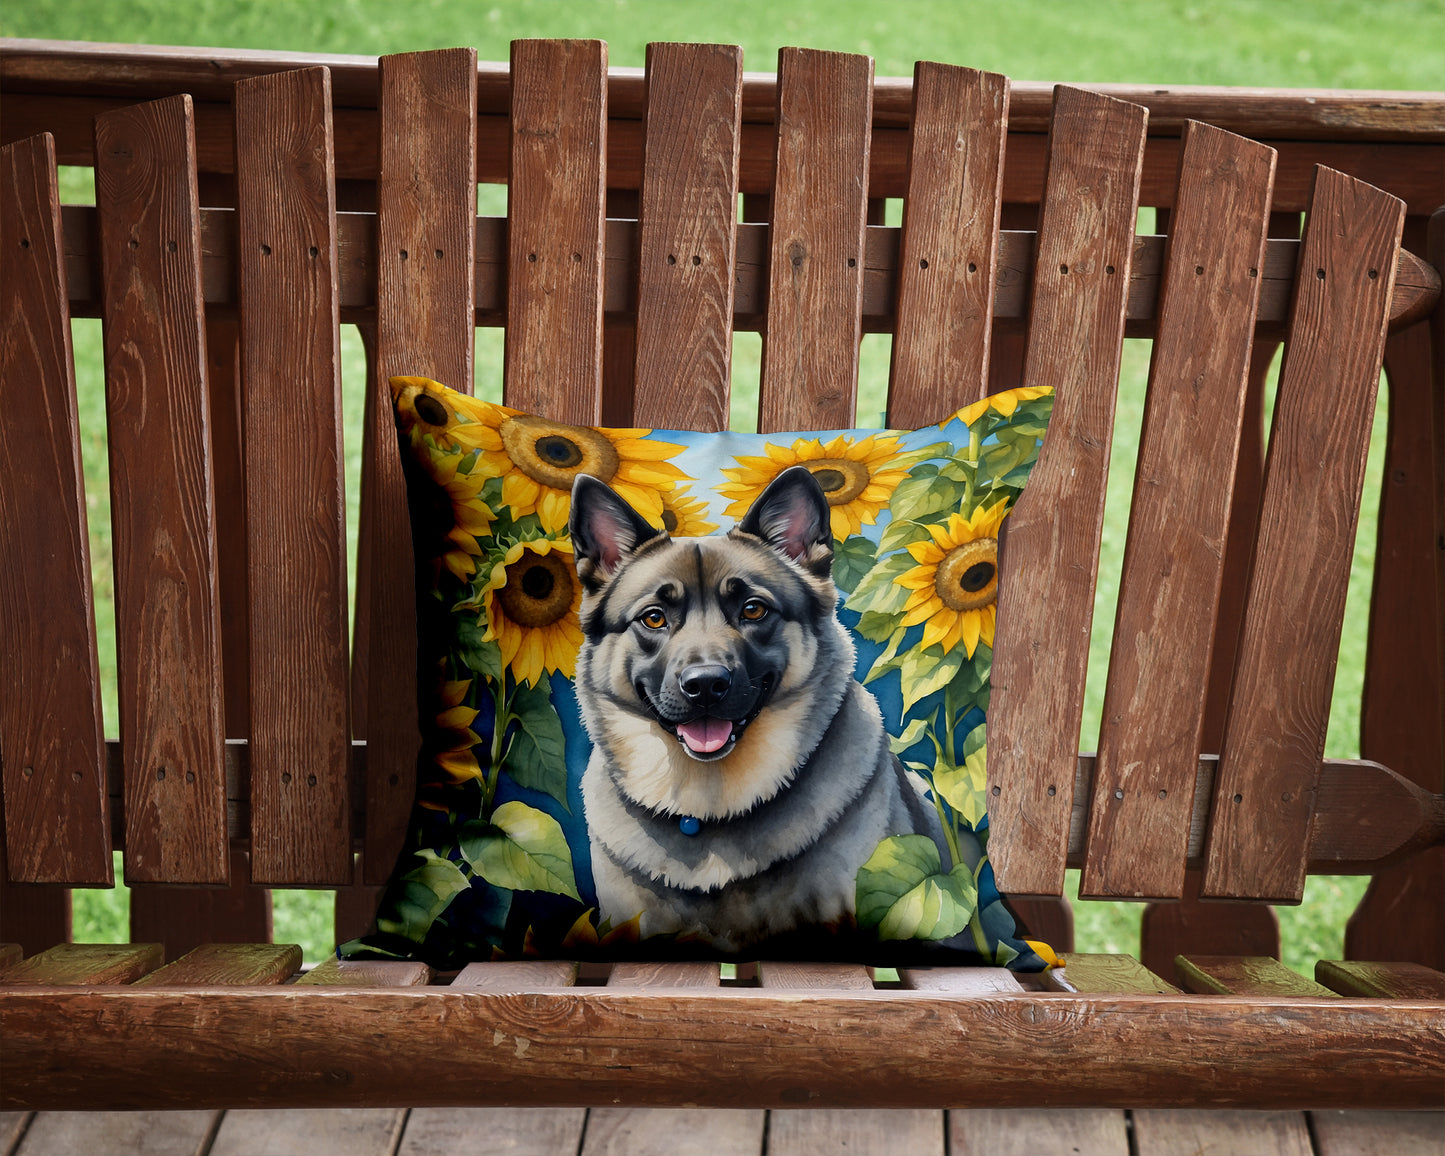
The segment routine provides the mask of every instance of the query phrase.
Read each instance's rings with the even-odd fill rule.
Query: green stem
[[[490,761],[484,786],[484,799],[483,818],[490,818],[501,766],[505,755],[504,742],[507,729],[514,717],[508,709],[506,689],[506,670],[496,684],[494,697],[495,709]]]
[[[987,937],[981,925],[979,909],[976,907],[969,921],[968,926],[979,954],[986,960],[992,960],[992,954],[989,948]]]
[[[973,468],[969,473],[968,479],[965,483],[965,491],[962,508],[972,515],[972,508],[976,475],[981,445],[981,433],[976,426],[970,430],[970,435],[967,460]]]
[[[938,788],[931,783],[930,796],[939,820],[949,850],[951,861],[950,868],[955,867],[962,861],[956,831],[953,823],[945,810]],[[935,749],[935,768],[943,757],[943,750],[931,725],[926,732]]]

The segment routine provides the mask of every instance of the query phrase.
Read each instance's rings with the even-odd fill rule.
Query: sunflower
[[[955,421],[960,421],[967,425],[973,425],[990,407],[1006,417],[1013,414],[1019,403],[1052,393],[1052,387],[1016,387],[990,396],[963,408],[940,424],[940,429]]]
[[[706,521],[707,504],[703,499],[692,496],[689,492],[689,487],[682,487],[661,495],[662,501],[661,517],[651,520],[653,524],[659,526],[672,536],[679,537],[703,536],[717,529],[716,524]]]
[[[921,647],[939,643],[946,654],[961,641],[971,658],[980,640],[993,647],[996,614],[998,530],[1008,509],[1008,499],[1001,499],[992,506],[976,510],[970,519],[953,513],[945,525],[927,526],[930,538],[906,547],[917,565],[900,575],[897,584],[912,591],[905,607],[904,627],[925,623]]]
[[[475,475],[465,475],[453,472],[452,477],[441,484],[451,502],[452,524],[444,539],[446,546],[438,561],[465,583],[476,571],[476,562],[485,552],[478,540],[478,535],[486,535],[495,519],[489,507],[478,497],[483,479]]]
[[[444,451],[499,451],[502,445],[495,428],[484,420],[489,411],[498,407],[448,388],[425,377],[398,376],[389,379],[399,426],[406,435],[414,450],[420,449],[429,437],[432,445]]]
[[[433,761],[456,782],[485,778],[472,748],[484,741],[470,728],[479,711],[465,705],[464,701],[471,684],[470,679],[441,682],[438,698],[442,708],[436,716],[438,749]]]
[[[575,676],[576,657],[583,639],[578,619],[582,591],[574,571],[571,542],[542,539],[514,544],[493,568],[480,600],[489,624],[485,640],[499,643],[503,663],[511,667],[515,680],[536,685],[547,671],[558,671],[570,679]]]
[[[737,456],[738,468],[720,471],[729,481],[718,486],[718,493],[733,500],[724,512],[731,516],[742,516],[772,480],[789,467],[802,464],[808,468],[821,487],[830,506],[832,535],[837,541],[859,532],[864,524],[873,524],[906,474],[905,468],[889,468],[889,462],[897,456],[901,444],[896,436],[872,435],[858,442],[842,434],[826,444],[819,439],[799,439],[790,447],[765,444],[766,457]]]

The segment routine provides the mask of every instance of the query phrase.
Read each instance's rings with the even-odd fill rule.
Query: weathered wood
[[[1064,1152],[1081,1156],[1130,1156],[1127,1122],[1123,1111],[1094,1109],[983,1109],[949,1111],[949,1151],[956,1156],[1036,1156],[1040,1153]]]
[[[1004,151],[1008,124],[1009,80],[1002,75],[924,62],[915,64],[913,126],[910,136],[909,173],[898,265],[898,325],[892,348],[888,425],[909,430],[930,423],[986,395],[997,263]]]
[[[570,987],[577,981],[578,963],[571,961],[513,961],[508,962],[472,963],[463,968],[452,981],[451,987],[473,987],[493,991],[527,991],[550,987]]]
[[[1060,85],[1052,123],[1048,183],[1040,217],[1023,384],[1054,387],[1057,393],[1048,437],[1021,503],[1012,514],[1006,553],[1009,581],[1000,587],[999,634],[994,648],[988,769],[991,858],[1001,891],[1059,895],[1063,886],[1067,836],[1110,444],[1147,113],[1141,108]]]
[[[126,771],[126,879],[220,884],[228,881],[224,760],[225,729],[213,480],[209,463],[209,402],[199,250],[199,210],[190,97],[180,96],[107,114],[96,121],[96,194],[104,272],[104,332],[121,740]]]
[[[596,1107],[587,1112],[585,1139],[580,1149],[581,1156],[754,1156],[763,1151],[767,1113],[757,1110],[731,1109],[631,1109]],[[769,1151],[780,1151],[770,1143]]]
[[[1366,962],[1321,960],[1316,963],[1315,977],[1321,984],[1343,995],[1367,996],[1392,999],[1420,999],[1445,1000],[1445,974],[1420,964],[1405,962]]]
[[[1316,1110],[1309,1113],[1317,1156],[1440,1156],[1445,1128],[1445,1112],[1384,1112],[1341,1110]]]
[[[1115,993],[1126,992],[1159,993],[1178,992],[1180,989],[1156,975],[1131,956],[1096,953],[1075,953],[1068,954],[1065,960],[1068,978],[1073,990],[1083,993]]]
[[[27,953],[36,953],[56,943],[71,939],[71,893],[69,889],[56,884],[25,884],[9,882],[5,871],[3,854],[0,854],[0,938],[17,943]]]
[[[168,884],[135,884],[130,886],[130,939],[134,942],[161,942],[167,958],[172,960],[205,943],[270,942],[273,930],[271,894],[268,889],[250,884],[249,857],[243,848],[234,845],[230,847],[231,883],[226,887],[191,886]]]
[[[299,945],[261,943],[257,944],[209,944],[196,948],[180,958],[137,980],[136,986],[206,986],[214,984],[234,985],[282,983],[301,967],[302,955]]]
[[[772,193],[766,331],[764,336],[758,419],[758,431],[848,428],[854,422],[864,269],[873,61],[865,56],[787,48],[778,54],[777,183]],[[828,213],[818,213],[817,205],[828,205]]]
[[[923,967],[899,969],[899,977],[905,989],[921,991],[946,992],[963,995],[985,995],[992,992],[1007,992],[1024,990],[1013,973],[1003,968],[975,967]]]
[[[410,1110],[397,1156],[476,1156],[479,1148],[512,1156],[577,1156],[588,1112],[581,1108],[421,1108]]]
[[[825,1152],[857,1153],[861,1156],[887,1156],[892,1153],[906,1152],[920,1156],[943,1156],[945,1149],[945,1121],[943,1111],[916,1109],[842,1109],[775,1110],[770,1114],[767,1138],[767,1152],[772,1156],[805,1156]]]
[[[297,985],[344,987],[420,987],[430,983],[433,972],[427,964],[413,961],[343,961],[332,955],[296,980]]]
[[[516,41],[512,47],[510,180],[508,185],[507,316],[504,399],[510,406],[557,421],[588,425],[600,419],[604,197],[607,136],[606,45],[599,41]]]
[[[106,1153],[121,1156],[144,1153],[148,1156],[192,1156],[206,1152],[223,1113],[217,1111],[164,1111],[98,1112],[63,1111],[36,1113],[15,1156],[65,1156],[72,1153]]]
[[[647,117],[639,214],[636,296],[637,334],[632,422],[641,426],[704,430],[724,430],[728,423],[737,215],[737,180],[743,51],[727,45],[652,45],[647,46]]]
[[[0,970],[0,984],[37,986],[115,984],[128,984],[164,963],[161,944],[60,944]]]
[[[1404,215],[1403,203],[1357,181],[1321,168],[1303,245],[1288,348],[1282,369],[1267,461],[1259,531],[1218,778],[1203,895],[1299,902],[1303,889],[1312,801],[1323,745],[1375,394],[1385,335],[1384,322]]]
[[[19,961],[23,956],[23,949],[19,943],[0,943],[0,968],[7,967]]]
[[[783,990],[807,990],[837,992],[846,991],[873,991],[873,981],[867,969],[861,965],[834,963],[809,963],[786,961],[763,961],[758,964],[758,982],[761,987]]]
[[[392,1156],[406,1120],[406,1111],[390,1108],[266,1111],[234,1109],[225,1114],[208,1156],[292,1156],[296,1153],[305,1153],[309,1156]]]
[[[1326,988],[1298,974],[1271,957],[1209,956],[1181,956],[1175,960],[1175,969],[1184,990],[1197,993],[1328,996],[1332,993]]]
[[[1228,1112],[1173,1109],[1133,1111],[1134,1152],[1139,1156],[1176,1156],[1181,1153],[1208,1153],[1212,1156],[1313,1156],[1305,1115],[1301,1112]]]
[[[1202,124],[1186,128],[1180,168],[1180,191],[1171,219],[1163,286],[1097,753],[1088,853],[1079,889],[1082,898],[1182,897],[1188,828],[1202,730],[1212,634],[1218,602],[1235,466],[1243,417],[1260,268],[1264,260],[1274,151]]]
[[[1147,904],[1141,918],[1141,962],[1155,974],[1172,975],[1176,957],[1182,954],[1215,952],[1241,956],[1267,956],[1277,958],[1281,952],[1279,919],[1273,907],[1260,903],[1205,901],[1201,899],[1203,873],[1193,858],[1185,876],[1183,896],[1181,900]],[[1197,833],[1202,848],[1204,830],[1191,828],[1191,843]],[[1207,805],[1208,791],[1196,795]]]
[[[472,390],[474,332],[476,51],[463,48],[383,57],[380,63],[381,132],[377,224],[377,326],[375,355],[368,378],[362,478],[368,602],[367,670],[386,674],[368,678],[366,712],[368,748],[365,883],[385,883],[402,845],[415,784],[415,759],[421,741],[417,717],[415,598],[410,526],[389,379],[398,375],[426,376],[467,394]]]
[[[703,988],[716,987],[721,983],[718,964],[705,962],[691,963],[620,962],[613,965],[606,985],[610,987],[637,988]]]
[[[347,883],[351,879],[347,612],[336,279],[336,250],[329,79],[325,71],[302,71],[244,81],[237,86],[235,111],[239,207],[237,216],[241,314],[241,358],[244,395],[251,651],[252,774],[252,878],[261,883]]]
[[[1385,865],[1373,876],[1359,905],[1346,924],[1345,955],[1355,960],[1395,956],[1412,959],[1445,970],[1445,922],[1435,918],[1441,895],[1445,893],[1445,847],[1435,846],[1405,861]]]
[[[11,144],[0,150],[0,252],[4,253],[5,275],[0,281],[0,424],[0,651],[23,677],[0,700],[0,748],[4,749],[5,839],[9,877],[18,882],[113,883],[105,786],[99,678],[70,331],[54,152],[47,135]]]

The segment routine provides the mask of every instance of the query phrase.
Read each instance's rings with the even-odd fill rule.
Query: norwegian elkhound
[[[937,814],[891,752],[876,700],[853,677],[856,652],[837,616],[829,510],[824,494],[806,467],[780,473],[727,535],[675,539],[649,525],[605,483],[579,476],[572,491],[570,529],[583,593],[576,691],[593,749],[581,783],[600,913],[615,925],[641,915],[641,935],[673,935],[729,952],[815,928],[852,929],[858,871],[885,836],[908,833],[930,835],[948,862]]]

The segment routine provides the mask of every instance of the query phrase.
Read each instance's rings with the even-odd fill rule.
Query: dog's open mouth
[[[681,722],[673,722],[665,718],[658,710],[640,682],[635,686],[639,698],[646,704],[658,723],[681,743],[689,755],[701,761],[710,761],[724,757],[731,751],[743,734],[747,726],[758,716],[770,697],[775,684],[775,677],[770,673],[764,676],[763,686],[753,707],[744,718],[736,720],[707,715]]]

